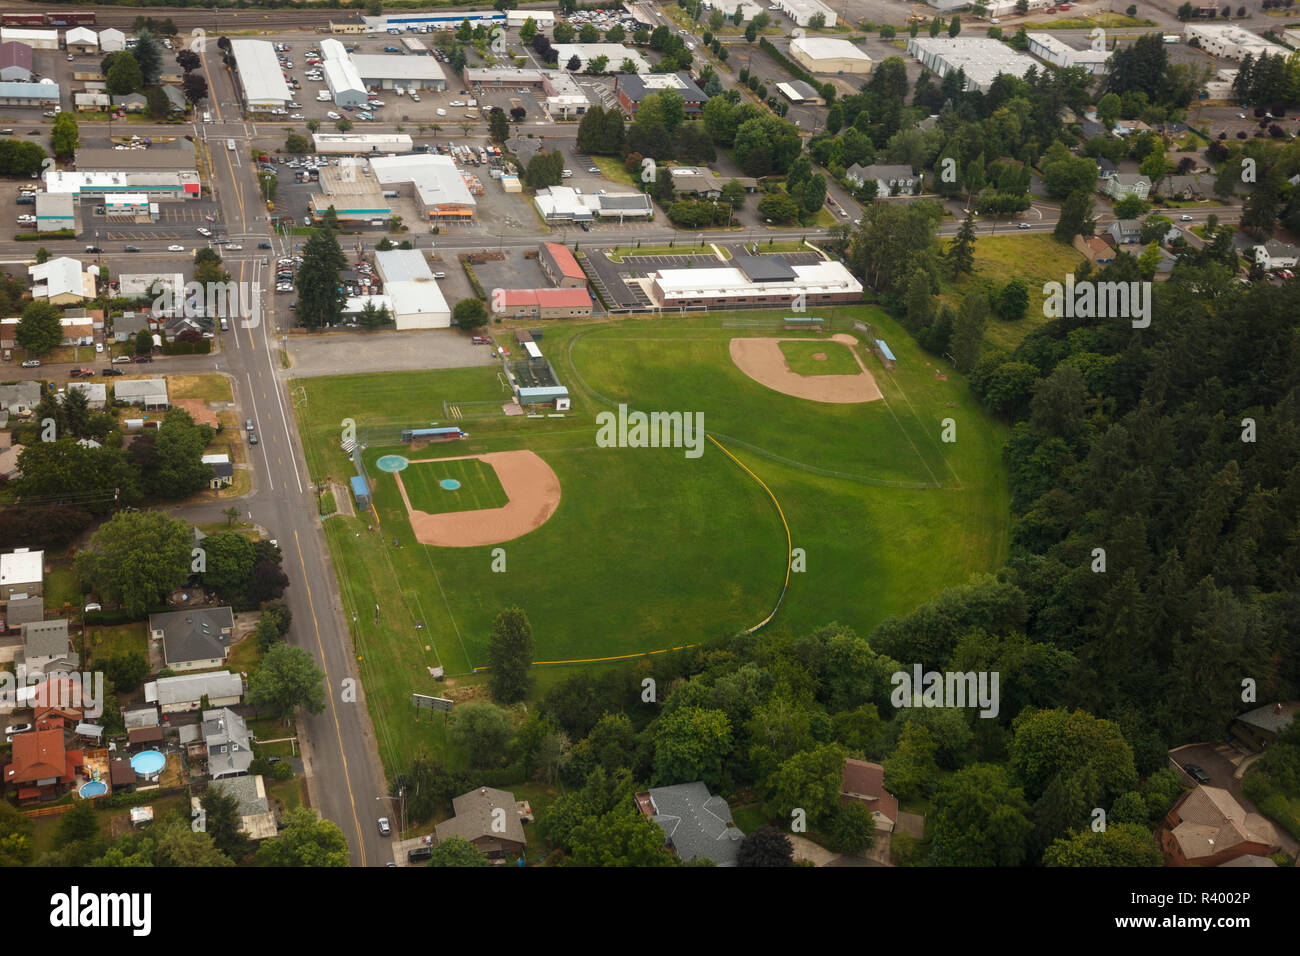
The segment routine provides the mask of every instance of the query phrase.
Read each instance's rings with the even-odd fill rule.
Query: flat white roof
[[[564,69],[573,55],[577,55],[581,64],[580,69],[586,69],[590,60],[603,56],[608,58],[607,70],[618,71],[623,59],[630,59],[636,68],[637,74],[650,74],[651,65],[633,48],[617,43],[572,43],[552,45],[558,55],[558,65]]]
[[[46,288],[44,295],[53,296],[69,293],[82,294],[84,290],[82,262],[68,257],[59,257],[40,264],[36,264],[28,267],[29,275],[33,281],[33,285],[44,284]]]
[[[326,83],[331,92],[336,95],[341,92],[353,92],[364,95],[366,91],[364,83],[350,59],[326,59],[323,64]]]
[[[233,39],[231,43],[241,84],[247,101],[251,104],[283,104],[292,101],[292,96],[271,43],[267,41],[247,39]]]
[[[324,148],[356,147],[357,152],[369,152],[378,147],[384,147],[391,151],[410,152],[412,145],[412,140],[409,134],[383,133],[379,134],[335,133],[314,133],[313,138],[317,153]]]
[[[385,292],[391,300],[391,310],[395,319],[402,316],[421,314],[450,315],[450,308],[435,279],[429,278],[389,282],[385,284]]]
[[[412,182],[422,202],[427,206],[452,204],[476,207],[476,202],[455,164],[448,155],[418,155],[371,158],[369,162],[378,182],[385,184]]]
[[[407,250],[395,249],[375,252],[375,261],[377,270],[386,283],[432,278],[432,271],[420,250]]]
[[[1013,50],[998,40],[989,38],[967,37],[948,38],[944,37],[931,38],[923,36],[907,40],[907,51],[924,62],[928,68],[936,68],[941,60],[947,71],[963,70],[968,82],[982,88],[987,88],[999,74],[1008,74],[1021,79],[1030,68],[1039,69],[1039,62],[1027,54]]]
[[[445,81],[446,75],[436,58],[429,56],[408,56],[397,54],[358,54],[351,57],[359,76],[365,80],[410,79]]]
[[[35,583],[43,580],[43,550],[22,549],[6,554],[0,555],[0,585],[13,585]]]
[[[1109,50],[1076,49],[1053,35],[1046,33],[1028,33],[1027,38],[1031,45],[1031,53],[1034,43],[1053,54],[1061,57],[1072,63],[1086,63],[1103,62],[1109,59],[1112,54]]]
[[[846,40],[833,38],[813,37],[807,35],[791,39],[790,45],[791,49],[800,49],[812,59],[847,58],[871,62],[871,57],[860,47]]]
[[[747,277],[739,268],[731,267],[700,269],[667,269],[655,273],[657,284],[667,297],[702,296],[734,296],[802,291],[808,293],[862,291],[862,285],[842,263],[828,261],[814,264],[791,266],[795,274],[795,280],[755,281]]]

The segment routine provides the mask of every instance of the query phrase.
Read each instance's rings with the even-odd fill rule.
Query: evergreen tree
[[[968,213],[947,252],[947,259],[951,273],[954,278],[973,273],[974,268],[974,251],[976,240],[974,218],[974,213]]]

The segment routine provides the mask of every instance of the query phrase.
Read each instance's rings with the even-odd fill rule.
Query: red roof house
[[[80,722],[84,711],[81,684],[66,677],[49,679],[35,686],[33,704],[35,719],[38,723],[45,717],[58,717],[70,722]]]
[[[83,750],[66,750],[64,740],[64,722],[59,716],[38,720],[35,730],[13,736],[12,760],[3,770],[3,779],[7,786],[16,787],[18,800],[43,799],[57,797],[73,785],[83,759]]]
[[[883,786],[884,771],[882,765],[849,758],[845,758],[842,780],[841,799],[843,803],[861,802],[872,812],[876,819],[877,828],[891,831],[898,820],[899,809],[896,797],[887,791]]]

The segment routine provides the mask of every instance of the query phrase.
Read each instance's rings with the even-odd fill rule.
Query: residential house
[[[1072,243],[1074,248],[1086,256],[1094,265],[1106,265],[1114,261],[1115,247],[1096,236],[1076,236]]]
[[[198,670],[219,667],[227,657],[233,631],[233,610],[229,606],[216,608],[188,608],[183,610],[149,615],[150,639],[161,642],[165,666],[175,671]]]
[[[142,112],[147,108],[148,104],[147,98],[143,95],[138,93],[133,93],[122,95],[114,95],[112,98],[112,104],[128,113],[138,113]]]
[[[680,195],[696,198],[713,199],[720,198],[725,181],[713,174],[710,170],[694,166],[670,167],[670,172],[674,191]]]
[[[1213,194],[1214,176],[1204,173],[1186,175],[1170,175],[1161,180],[1159,192],[1167,198],[1184,201],[1190,201],[1208,197]]]
[[[45,679],[31,687],[31,705],[37,722],[46,717],[58,717],[74,725],[82,719],[87,701],[83,697],[83,687],[78,676],[77,680],[67,676],[58,676],[56,672],[51,671]]]
[[[239,830],[255,841],[277,836],[275,813],[271,810],[263,777],[258,775],[232,777],[213,781],[209,786],[234,797],[238,804],[238,813],[241,819]],[[197,813],[201,807],[201,797],[191,796],[192,812]]]
[[[22,624],[37,622],[43,620],[44,614],[44,601],[42,596],[36,595],[13,595],[4,608],[0,631],[20,628]],[[0,699],[0,712],[9,712],[3,710],[3,701]]]
[[[107,386],[103,383],[95,383],[83,381],[71,381],[66,387],[68,392],[78,391],[85,395],[89,408],[93,411],[102,411],[106,407],[107,397]]]
[[[1118,173],[1102,181],[1101,191],[1116,201],[1131,197],[1136,197],[1140,199],[1147,199],[1151,188],[1150,180],[1144,175]]]
[[[1181,797],[1167,814],[1159,835],[1167,866],[1216,866],[1238,857],[1248,855],[1268,856],[1280,849],[1278,835],[1271,822],[1256,813],[1248,813],[1226,789],[1207,786],[1196,786]]]
[[[253,758],[250,734],[243,718],[228,708],[205,710],[202,715],[202,728],[207,756],[209,776],[215,779],[246,774]]]
[[[487,857],[493,859],[522,854],[526,841],[519,806],[512,793],[485,787],[481,787],[453,798],[454,817],[435,826],[435,837],[438,844],[453,837],[460,837],[470,842]]]
[[[36,675],[43,676],[55,673],[72,673],[79,664],[79,656],[71,647],[68,630],[68,618],[58,618],[53,620],[24,623],[21,627],[22,647],[15,650],[13,661],[15,674],[19,681],[30,680]]]
[[[1115,124],[1114,131],[1115,135],[1123,137],[1124,136],[1133,135],[1148,131],[1151,131],[1151,127],[1143,121],[1134,119],[1118,119]]]
[[[841,800],[842,804],[859,803],[871,811],[875,823],[876,839],[872,849],[872,856],[888,861],[892,833],[899,818],[899,805],[896,797],[884,788],[884,770],[881,764],[846,757],[842,773]]]
[[[10,601],[17,596],[43,597],[43,550],[33,550],[26,548],[20,548],[0,556],[0,602]]]
[[[130,763],[129,757],[123,756],[114,756],[109,761],[108,783],[113,794],[134,792],[139,778]]]
[[[845,173],[845,179],[856,187],[861,187],[864,183],[873,180],[877,183],[876,196],[880,198],[899,195],[914,195],[921,183],[920,177],[914,174],[910,166],[898,165],[878,165],[864,166],[854,163]]]
[[[1114,240],[1117,245],[1139,243],[1141,234],[1141,223],[1134,219],[1121,219],[1111,223],[1108,233]]]
[[[72,788],[82,767],[83,751],[79,749],[67,750],[65,743],[65,721],[58,716],[37,720],[34,730],[13,736],[11,760],[3,769],[3,780],[6,786],[14,790],[19,801],[56,798]]]
[[[5,481],[16,480],[21,477],[21,470],[18,465],[18,460],[24,450],[24,446],[13,442],[11,433],[7,431],[0,431],[0,480]],[[0,413],[1,417],[7,413]]]
[[[1272,239],[1268,239],[1265,243],[1253,246],[1256,264],[1267,270],[1284,269],[1294,268],[1297,264],[1297,257],[1300,253],[1295,246]]]
[[[41,400],[41,384],[36,381],[22,381],[8,385],[0,385],[0,412],[6,412],[11,416],[24,415],[34,410]],[[13,348],[16,342],[5,347]]]
[[[140,331],[149,329],[150,325],[148,316],[139,312],[127,312],[112,319],[112,335],[114,342],[123,343],[133,340]]]
[[[697,782],[653,789],[636,795],[637,807],[663,830],[666,842],[684,862],[707,857],[720,867],[736,866],[743,833],[734,824],[727,802],[719,796],[711,796],[704,782]]]
[[[1081,119],[1080,126],[1081,133],[1084,139],[1089,139],[1108,136],[1109,132],[1103,124],[1092,119]]]
[[[172,113],[182,113],[186,112],[188,105],[186,100],[181,90],[174,86],[164,84],[161,88],[168,101],[168,111]]]
[[[1098,175],[1100,180],[1105,180],[1115,175],[1118,171],[1115,163],[1104,157],[1098,157],[1096,161],[1098,168]]]
[[[1300,701],[1279,702],[1258,707],[1238,716],[1233,724],[1232,731],[1233,736],[1254,751],[1265,751],[1292,722],[1300,711]]]
[[[209,488],[215,490],[229,486],[233,483],[233,464],[226,453],[216,453],[202,455],[202,463],[210,466],[213,471],[213,475],[209,482]]]
[[[115,398],[147,409],[167,409],[170,404],[168,398],[167,383],[165,378],[152,378],[147,379],[123,381],[114,385]]]

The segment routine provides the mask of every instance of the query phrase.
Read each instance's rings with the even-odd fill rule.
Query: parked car
[[[131,362],[131,357],[128,355],[122,355],[116,357],[112,359],[112,364],[122,364]]]
[[[101,370],[101,376],[119,376],[124,373],[119,369],[114,368],[110,366]]]
[[[248,439],[249,445],[258,445],[258,438],[256,433],[249,433]]]
[[[184,246],[177,244],[173,244],[168,246],[168,251],[173,252],[184,252]]]
[[[5,728],[5,734],[10,735],[30,731],[33,725],[30,723],[18,723]]]
[[[1198,765],[1189,763],[1184,766],[1184,770],[1196,780],[1200,784],[1205,785],[1211,783],[1211,778],[1205,770]]]
[[[94,374],[94,370],[86,367],[73,368],[69,373],[71,377],[92,377]]]
[[[22,362],[21,365],[24,368],[35,368],[40,367],[41,361],[37,359],[30,359]]]
[[[378,819],[378,828],[380,835],[386,837],[391,836],[391,827],[389,821],[385,816]]]

